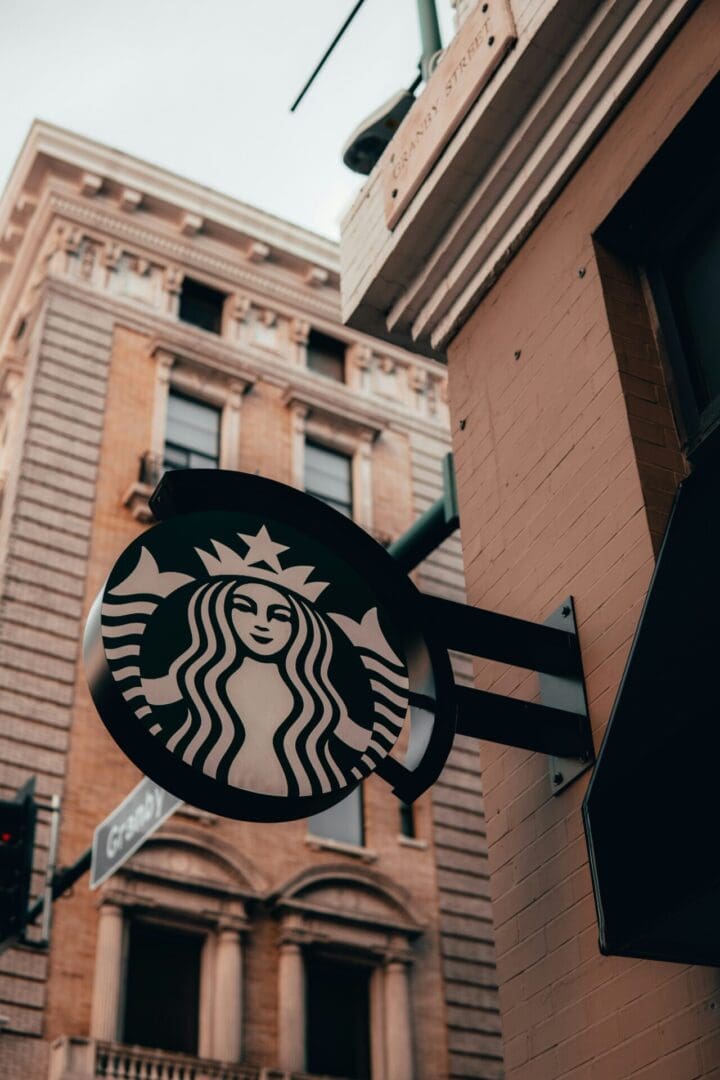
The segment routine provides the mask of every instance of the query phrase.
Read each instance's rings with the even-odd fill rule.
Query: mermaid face
[[[278,590],[260,583],[249,582],[239,586],[232,595],[232,625],[240,640],[250,654],[260,659],[268,659],[282,651],[290,641],[293,631],[293,613],[287,600]]]

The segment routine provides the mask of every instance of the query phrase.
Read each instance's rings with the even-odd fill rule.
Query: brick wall
[[[473,604],[540,622],[570,593],[575,595],[594,739],[599,747],[654,564],[654,545],[667,510],[667,497],[683,470],[645,315],[637,304],[637,284],[595,252],[592,235],[716,71],[720,13],[716,3],[700,6],[453,343],[449,360],[451,406],[468,594]],[[550,795],[545,756],[483,743],[483,773],[506,1070],[510,1080],[627,1080],[686,1080],[720,1073],[719,1033],[720,976],[713,970],[601,956],[580,811],[586,778],[555,798]],[[538,691],[536,676],[516,669],[478,662],[477,683],[484,688],[534,699]]]
[[[416,804],[416,828],[424,847],[398,844],[399,816],[397,801],[386,784],[373,776],[364,786],[366,845],[372,854],[372,868],[401,884],[423,915],[424,929],[411,974],[415,1042],[419,1078],[435,1080],[446,1073],[447,1055],[431,798],[427,795]],[[146,336],[116,323],[113,338],[92,533],[81,606],[86,612],[119,552],[138,534],[139,525],[122,505],[123,494],[136,477],[139,456],[150,445],[155,371]],[[69,862],[90,843],[93,829],[136,783],[140,776],[110,738],[91,703],[81,667],[75,670],[73,733],[67,768],[67,791],[60,861]],[[63,1035],[88,1035],[97,929],[97,895],[89,893],[83,880],[70,897],[55,905],[55,927],[45,1033],[50,1040]],[[197,837],[206,837],[208,847],[225,844],[257,866],[270,894],[305,866],[337,866],[338,852],[313,849],[306,844],[307,826],[304,820],[276,826],[204,817],[180,811],[173,820],[190,826]],[[253,1065],[274,1064],[277,1053],[277,977],[278,922],[268,911],[254,913],[244,947],[246,1000],[245,1059]],[[287,406],[281,404],[279,388],[261,381],[242,403],[240,466],[287,482],[290,478],[290,430]],[[378,527],[399,532],[412,518],[408,481],[408,441],[406,435],[391,431],[374,450],[374,489],[378,502]]]
[[[0,728],[3,793],[37,774],[41,795],[63,794],[59,862],[68,865],[88,847],[95,827],[137,783],[139,774],[110,739],[90,700],[79,656],[85,613],[119,553],[144,527],[134,515],[142,493],[126,504],[126,493],[137,483],[140,456],[159,443],[153,420],[160,355],[179,357],[174,376],[192,393],[222,396],[236,374],[253,385],[239,406],[239,467],[293,483],[293,419],[288,396],[307,394],[313,423],[378,435],[370,449],[374,532],[397,538],[440,492],[440,458],[447,448],[445,374],[437,365],[366,339],[355,340],[347,350],[347,383],[341,386],[305,371],[300,344],[307,319],[333,333],[338,298],[334,280],[314,288],[302,283],[309,265],[273,246],[271,266],[246,266],[247,236],[222,227],[222,240],[208,217],[200,235],[177,242],[185,209],[171,205],[177,189],[173,178],[161,213],[145,206],[139,218],[117,208],[127,160],[102,147],[103,185],[91,195],[76,155],[97,161],[97,147],[71,135],[72,161],[63,159],[63,133],[52,131],[53,147],[32,164],[33,197],[21,250],[0,291],[4,305],[28,315],[25,335],[1,354],[14,374],[23,349],[29,351],[17,415],[20,439],[8,463],[0,527]],[[367,850],[347,854],[309,843],[305,822],[271,826],[217,819],[185,807],[158,836],[191,836],[203,852],[229,851],[257,869],[250,931],[244,936],[245,1058],[261,1066],[277,1060],[277,916],[272,897],[306,867],[366,868],[404,893],[420,934],[408,953],[417,1079],[499,1075],[498,1011],[494,983],[479,768],[471,744],[461,739],[432,798],[429,793],[414,805],[416,841],[400,836],[399,805],[386,784],[374,776],[363,786]],[[88,892],[86,877],[53,906],[52,950],[17,948],[0,957],[0,1015],[10,1019],[0,1038],[0,1077],[9,1080],[43,1077],[48,1046],[59,1037],[88,1037],[96,953],[98,894]],[[231,296],[222,336],[207,334],[175,319],[176,287],[184,270],[222,285]],[[459,539],[453,538],[417,574],[424,589],[463,598]],[[140,853],[131,868],[107,884],[129,911],[148,907],[132,893],[144,872]],[[277,348],[258,344],[268,307],[277,319]],[[37,895],[47,848],[46,820],[38,832]],[[386,938],[371,955],[380,958],[401,945]],[[459,677],[471,678],[468,660],[458,662]],[[316,239],[306,237],[309,261],[315,258]],[[240,207],[242,220],[252,222],[254,212]],[[212,994],[202,1004],[205,1024]]]
[[[63,793],[74,696],[75,669],[82,632],[84,577],[92,520],[110,343],[110,321],[58,296],[51,296],[37,329],[36,347],[30,353],[26,375],[26,421],[21,437],[22,472],[8,492],[4,512],[8,530],[7,551],[0,610],[0,707],[2,718],[0,781],[7,795],[35,774],[39,796]],[[9,1021],[0,1043],[2,1055],[13,1042],[9,1033],[41,1036],[46,992],[47,954],[18,947],[3,956],[0,983],[0,1011]],[[48,815],[41,814],[37,834],[33,896],[39,893],[47,857]]]
[[[432,791],[434,834],[437,862],[442,956],[447,1008],[450,1077],[489,1080],[502,1076],[502,1053],[485,835],[485,817],[477,742],[459,735],[455,740],[448,761]],[[414,434],[410,440],[412,490],[414,517],[418,517],[441,495],[443,444],[427,435]],[[457,531],[418,567],[417,583],[422,592],[465,602],[464,580],[460,568],[461,538]],[[472,660],[459,654],[452,657],[455,681],[467,685],[472,683]]]

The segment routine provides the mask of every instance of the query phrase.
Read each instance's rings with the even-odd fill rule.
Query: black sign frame
[[[436,781],[449,755],[455,732],[457,706],[451,668],[444,643],[439,639],[417,588],[383,547],[349,519],[313,497],[266,478],[223,470],[185,470],[166,473],[151,499],[151,507],[160,524],[148,531],[191,527],[200,515],[247,513],[269,522],[279,521],[320,547],[329,547],[357,575],[372,584],[372,595],[390,611],[399,630],[410,680],[409,704],[410,736],[404,762],[390,754],[375,768],[404,802],[411,802]],[[164,789],[192,804],[224,816],[263,821],[283,821],[306,817],[339,802],[365,777],[336,792],[281,800],[254,792],[250,799],[222,791],[215,782],[170,754],[132,719],[128,706],[118,688],[102,642],[101,610],[104,587],[90,612],[85,639],[85,665],[93,698],[105,725],[128,757]]]

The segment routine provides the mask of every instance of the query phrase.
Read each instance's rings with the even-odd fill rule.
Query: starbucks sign
[[[192,509],[175,513],[133,541],[116,562],[88,617],[85,652],[89,685],[99,713],[118,744],[144,773],[184,801],[230,817],[271,821],[305,817],[337,802],[374,770],[384,777],[409,801],[434,781],[450,749],[454,728],[452,682],[445,650],[434,647],[430,630],[423,623],[419,594],[384,549],[354,524],[317,500],[274,482],[240,474],[207,473],[209,488],[198,473],[171,474]]]

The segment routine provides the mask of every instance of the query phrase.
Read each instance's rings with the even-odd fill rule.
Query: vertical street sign
[[[182,805],[182,800],[170,794],[146,776],[113,812],[95,829],[92,846],[90,888],[95,889],[110,876],[133,855],[149,836],[153,834],[173,812]]]

